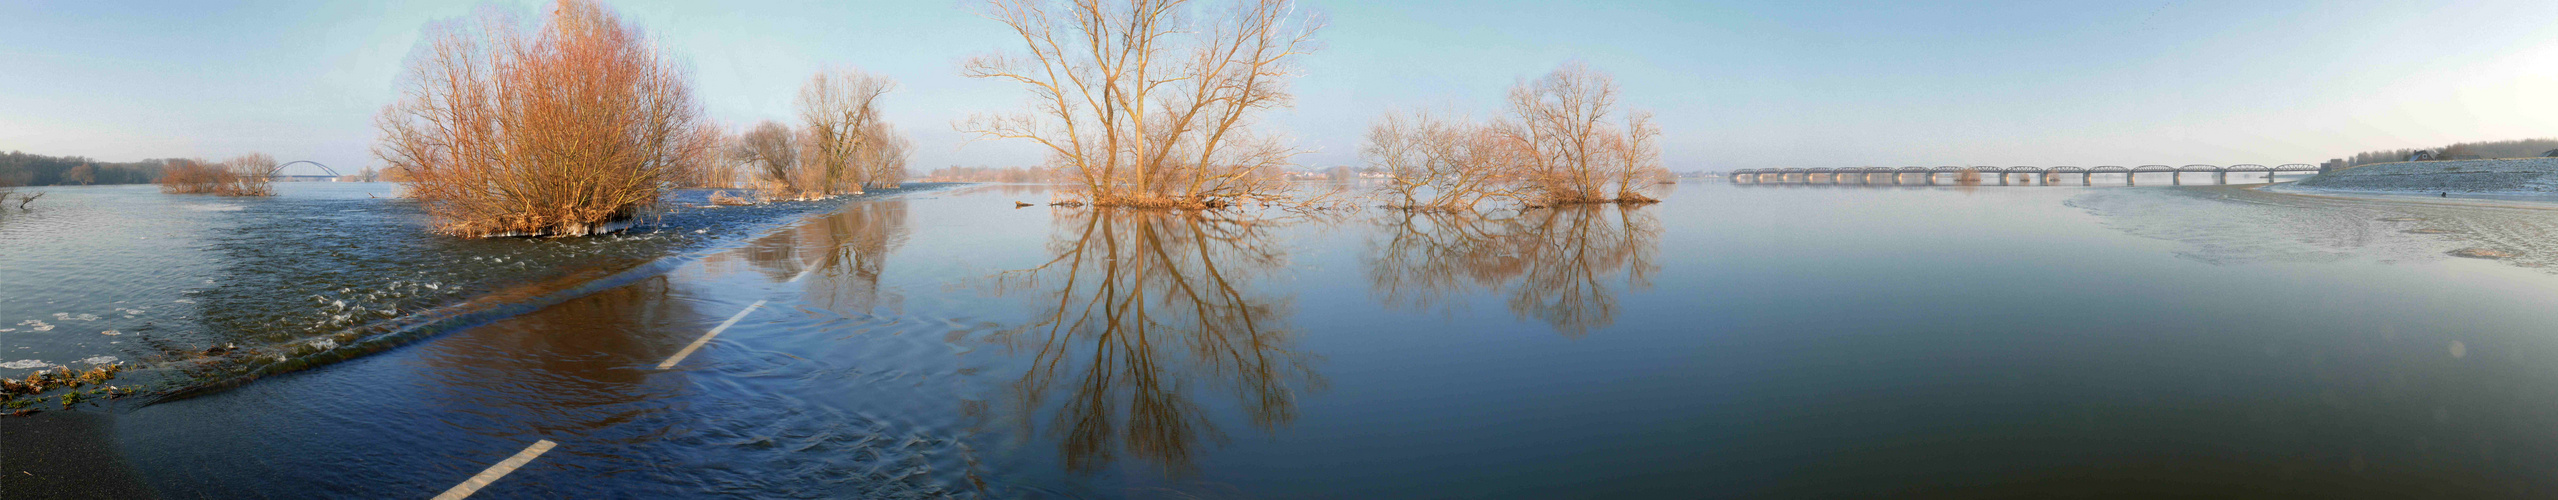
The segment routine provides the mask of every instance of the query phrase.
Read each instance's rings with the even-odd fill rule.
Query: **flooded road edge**
[[[843,198],[840,205],[818,212],[762,223],[765,227],[735,239],[689,251],[670,254],[627,268],[581,270],[565,276],[491,292],[453,304],[347,330],[339,334],[256,347],[305,351],[296,353],[263,352],[247,361],[270,360],[209,377],[169,374],[171,370],[208,367],[220,360],[207,362],[173,361],[137,370],[165,374],[154,383],[177,384],[169,389],[146,391],[141,397],[113,400],[105,412],[118,413],[162,403],[216,393],[270,376],[322,367],[517,316],[671,272],[710,256],[744,247],[761,238],[788,231],[859,204],[964,185],[939,184],[870,195],[854,195]]]

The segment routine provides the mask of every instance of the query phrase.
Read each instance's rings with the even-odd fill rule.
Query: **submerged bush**
[[[225,196],[273,196],[270,176],[277,164],[273,157],[262,153],[253,153],[219,163],[196,159],[171,159],[164,163],[162,177],[157,181],[163,193],[180,194],[215,194]]]
[[[408,191],[434,219],[437,231],[461,236],[540,235],[571,236],[603,233],[615,222],[632,219],[659,199],[664,188],[702,158],[712,139],[683,72],[661,57],[636,26],[624,24],[611,10],[586,0],[559,0],[545,25],[527,34],[499,15],[430,27],[429,47],[411,61],[401,100],[385,109],[378,119],[383,135],[375,154],[402,173]]]
[[[1409,117],[1389,112],[1374,124],[1360,153],[1369,165],[1385,173],[1389,181],[1380,189],[1389,207],[1425,211],[1469,211],[1487,202],[1508,201],[1531,207],[1600,203],[1647,204],[1659,201],[1642,192],[1671,178],[1661,162],[1657,128],[1646,111],[1620,109],[1614,77],[1572,62],[1540,78],[1521,82],[1509,92],[1510,117],[1486,121],[1421,113]]]

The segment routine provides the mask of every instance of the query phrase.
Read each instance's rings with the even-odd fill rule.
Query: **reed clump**
[[[1672,177],[1662,164],[1657,142],[1660,132],[1648,111],[1620,109],[1618,89],[1613,77],[1579,63],[1569,63],[1542,77],[1520,82],[1508,94],[1509,116],[1486,121],[1428,113],[1405,115],[1390,111],[1373,125],[1361,153],[1370,166],[1385,172],[1388,180],[1380,190],[1387,207],[1420,211],[1466,211],[1491,203],[1507,203],[1532,208],[1580,204],[1642,205],[1660,201],[1645,192]]]
[[[410,61],[401,99],[384,110],[377,120],[383,135],[375,154],[402,174],[406,191],[433,219],[436,231],[459,236],[578,236],[609,232],[618,223],[632,220],[659,201],[665,190],[705,157],[712,140],[685,73],[661,55],[636,26],[625,23],[610,9],[586,0],[558,0],[544,24],[527,32],[500,15],[472,22],[454,21],[431,26],[426,49]]]

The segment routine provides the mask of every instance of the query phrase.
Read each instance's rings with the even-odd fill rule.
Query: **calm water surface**
[[[2107,496],[2546,497],[2558,494],[2558,282],[2548,267],[2558,212],[2519,206],[2428,205],[2273,195],[2231,188],[1830,189],[1683,184],[1663,204],[1455,216],[1362,212],[1313,216],[1192,216],[1012,206],[1049,197],[1040,187],[970,186],[856,201],[790,228],[725,244],[664,274],[416,344],[205,395],[117,411],[113,442],[140,478],[167,496],[426,496],[544,438],[560,447],[480,493],[493,498],[725,496],[788,497],[1549,498],[1564,497]],[[655,365],[757,300],[760,306],[672,370]],[[2468,259],[2445,253],[2473,247],[2515,252],[2515,259]]]

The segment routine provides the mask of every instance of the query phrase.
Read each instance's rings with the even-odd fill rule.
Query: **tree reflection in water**
[[[1252,281],[1282,268],[1288,257],[1272,233],[1282,222],[1233,215],[1097,209],[1059,212],[1059,228],[1050,245],[1055,258],[1035,268],[1005,272],[996,278],[996,294],[1032,293],[1035,314],[1022,326],[999,333],[999,339],[1013,349],[1033,352],[1032,367],[1013,384],[1014,417],[1027,435],[1035,433],[1044,413],[1047,429],[1058,434],[1067,469],[1085,473],[1108,465],[1122,452],[1156,462],[1172,475],[1187,473],[1193,448],[1203,441],[1222,441],[1225,437],[1194,398],[1193,391],[1230,391],[1253,425],[1265,432],[1294,420],[1299,393],[1322,390],[1324,382],[1312,367],[1317,358],[1293,350],[1294,337],[1287,329],[1292,300],[1252,286]]]
[[[1507,306],[1521,318],[1542,321],[1570,338],[1612,325],[1617,314],[1616,295],[1625,289],[1647,289],[1659,268],[1657,259],[1662,227],[1657,217],[1642,207],[1615,205],[1577,205],[1515,212],[1492,213],[1396,211],[1384,216],[1366,259],[1373,289],[1388,306],[1424,310],[1446,307],[1445,300],[1477,291],[1507,293]]]
[[[907,200],[893,199],[857,201],[838,211],[753,241],[742,253],[744,258],[773,281],[785,281],[805,273],[804,284],[810,305],[842,313],[868,313],[880,305],[896,306],[894,298],[883,298],[878,291],[886,258],[909,237]]]

